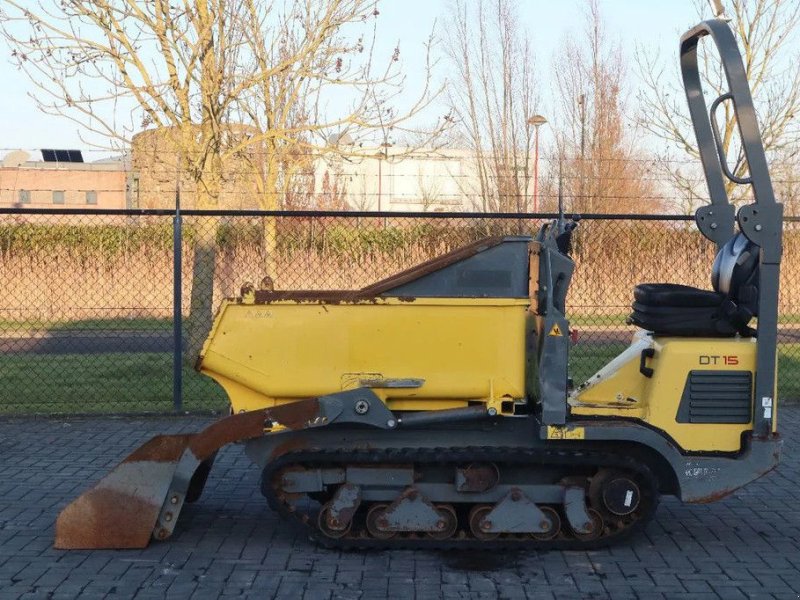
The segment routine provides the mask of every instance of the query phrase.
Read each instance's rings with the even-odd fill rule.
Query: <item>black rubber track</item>
[[[587,550],[618,542],[642,529],[655,513],[658,501],[658,482],[647,465],[629,456],[606,452],[569,449],[532,449],[485,447],[466,447],[462,448],[402,448],[383,450],[355,450],[343,449],[305,450],[286,453],[268,465],[263,471],[261,489],[270,506],[285,519],[302,527],[311,539],[329,548],[351,549],[430,549],[434,550],[489,549]],[[566,477],[570,468],[610,468],[623,470],[634,474],[641,491],[641,505],[629,523],[623,528],[589,541],[566,537],[544,541],[525,536],[509,537],[485,541],[469,536],[455,537],[444,540],[435,540],[421,534],[399,535],[387,540],[350,535],[337,539],[330,538],[320,531],[312,514],[304,513],[280,499],[277,487],[280,483],[282,471],[293,466],[337,466],[359,464],[434,464],[451,463],[460,465],[473,462],[493,462],[499,464],[529,464],[532,470],[542,466],[557,466],[565,468]]]

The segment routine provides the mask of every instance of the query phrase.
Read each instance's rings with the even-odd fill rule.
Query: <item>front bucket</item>
[[[165,500],[179,460],[195,434],[156,436],[135,451],[94,486],[68,505],[60,514],[56,523],[55,548],[65,549],[145,548],[149,543],[160,511]]]
[[[57,518],[54,547],[61,549],[145,548],[153,536],[161,541],[171,536],[184,503],[198,499],[218,450],[227,444],[248,440],[287,429],[298,430],[325,425],[335,420],[360,422],[366,420],[352,408],[354,403],[367,393],[354,391],[321,399],[314,398],[270,408],[231,415],[213,423],[199,433],[182,435],[163,435],[155,437],[135,451],[93,487],[67,506]],[[383,424],[392,414],[384,406],[384,414],[377,410],[370,411],[370,418],[377,414]],[[344,400],[349,402],[345,411]],[[375,403],[381,401],[373,395]]]

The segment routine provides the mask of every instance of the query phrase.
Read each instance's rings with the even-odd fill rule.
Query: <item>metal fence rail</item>
[[[358,289],[400,270],[488,235],[533,233],[549,215],[520,214],[188,211],[118,211],[1,209],[0,218],[0,414],[43,414],[208,412],[227,410],[224,394],[215,383],[196,373],[185,358],[203,339],[192,323],[207,323],[222,298],[238,295],[242,284],[274,285],[275,289]],[[572,329],[571,376],[578,385],[625,347],[634,329],[625,323],[636,283],[669,281],[708,288],[714,249],[696,230],[690,217],[642,215],[584,215],[573,243],[576,268],[568,303]],[[785,400],[800,400],[800,263],[798,222],[787,220],[780,306],[779,396]]]

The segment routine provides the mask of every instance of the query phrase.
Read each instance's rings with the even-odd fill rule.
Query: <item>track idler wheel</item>
[[[590,502],[594,508],[610,516],[624,517],[634,513],[639,506],[641,498],[641,491],[636,482],[628,475],[622,472],[611,470],[602,470],[592,478],[589,490]]]

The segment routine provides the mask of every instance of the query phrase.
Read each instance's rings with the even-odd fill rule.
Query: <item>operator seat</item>
[[[633,312],[628,319],[629,323],[660,335],[710,337],[754,336],[756,332],[748,326],[751,319],[758,314],[758,281],[759,247],[745,237],[742,233],[738,233],[719,250],[714,260],[711,277],[713,290],[700,289],[684,285],[665,283],[645,283],[637,285],[634,290]]]

